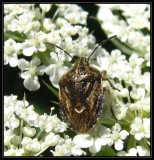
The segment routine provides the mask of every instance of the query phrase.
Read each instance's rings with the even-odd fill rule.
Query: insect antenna
[[[51,43],[45,42],[46,44],[55,46],[56,47],[60,49],[66,53],[67,55],[73,59],[73,57],[66,51],[60,47],[56,45]]]
[[[97,49],[98,47],[104,44],[109,40],[116,37],[118,35],[113,35],[115,36],[112,36],[102,41],[93,51],[88,58],[87,61],[89,61],[89,60],[92,55]]]

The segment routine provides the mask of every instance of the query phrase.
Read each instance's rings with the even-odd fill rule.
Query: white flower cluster
[[[105,145],[112,146],[114,143],[114,148],[118,151],[123,149],[123,144],[124,142],[122,140],[126,139],[129,134],[126,130],[122,130],[121,132],[121,126],[117,123],[110,129],[100,124],[98,124],[95,128],[95,132],[94,132],[90,134],[80,134],[74,137],[73,142],[78,145],[82,148],[89,148],[89,150],[91,153],[95,153],[99,152],[102,146],[107,146]]]
[[[145,68],[151,64],[145,65],[150,60],[143,57],[150,53],[146,51],[150,46],[149,40],[144,43],[144,52],[136,47],[142,46],[142,43],[134,38],[134,42],[129,39],[131,34],[135,34],[139,33],[143,36],[139,38],[146,39],[150,35],[144,35],[140,29],[146,28],[150,31],[149,24],[149,5],[143,5],[137,7],[132,5],[113,5],[101,4],[99,10],[98,17],[102,22],[102,27],[106,32],[108,34],[116,34],[121,36],[120,39],[128,45],[132,43],[134,48],[137,48],[138,52],[130,52],[130,56],[127,61],[126,56],[121,53],[122,47],[120,45],[119,49],[113,50],[109,54],[105,49],[99,48],[96,52],[96,58],[97,62],[94,66],[101,70],[107,70],[108,76],[113,79],[113,78],[118,79],[117,83],[115,85],[121,92],[115,91],[112,94],[112,98],[110,97],[109,101],[112,101],[112,106],[115,116],[119,123],[116,123],[111,129],[101,125],[98,127],[97,125],[91,132],[86,135],[80,134],[74,137],[74,141],[82,148],[89,148],[89,151],[94,154],[98,152],[103,152],[104,145],[110,146],[114,143],[115,150],[119,151],[117,155],[130,156],[128,155],[137,156],[150,156],[150,144],[149,140],[150,136],[150,73],[148,70],[144,71],[144,67]],[[133,14],[140,12],[141,16],[143,12],[145,17],[146,24],[140,28],[132,28],[132,26],[126,26],[126,22],[131,16],[133,19]],[[133,140],[129,140],[135,145],[127,149],[127,151],[121,151],[124,147],[123,140],[129,136],[127,135],[133,136]],[[128,35],[128,39],[122,39],[124,35],[120,33],[127,30],[125,29],[128,27],[131,29]],[[111,113],[105,110],[106,109],[104,106],[104,112],[102,115],[101,120],[105,115],[105,117],[110,116]],[[120,13],[123,15],[124,19],[120,20],[118,16],[113,11],[121,11]],[[126,130],[119,131],[125,126]],[[135,13],[130,12],[126,14],[129,9]],[[108,85],[105,81],[103,85]],[[140,142],[144,140],[145,144]],[[88,142],[87,143],[86,147],[84,142]],[[115,122],[113,120],[113,125]],[[103,131],[101,135],[101,130]]]
[[[106,33],[107,35],[112,34],[117,35],[121,42],[123,42],[122,47],[119,43],[115,43],[118,45],[119,44],[120,45],[122,50],[127,53],[132,54],[127,51],[129,49],[128,48],[133,50],[133,52],[145,58],[147,63],[146,62],[147,66],[150,66],[150,5],[148,4],[99,4],[99,10],[97,16],[101,23],[102,28]],[[125,50],[125,45],[128,46]]]
[[[54,86],[58,89],[58,81],[61,75],[65,73],[69,66],[64,66],[64,61],[69,61],[72,59],[61,50],[55,47],[49,48],[48,43],[55,44],[70,53],[71,56],[85,56],[90,54],[94,47],[95,39],[91,34],[88,34],[88,28],[84,27],[78,24],[85,25],[88,13],[82,10],[82,8],[76,5],[64,4],[41,4],[37,7],[33,4],[4,4],[4,33],[6,39],[4,45],[4,63],[5,65],[9,64],[12,68],[18,66],[21,71],[21,76],[24,80],[24,87],[31,91],[37,91],[40,87],[38,76],[40,76],[46,73]],[[56,8],[56,12],[49,18],[45,18],[45,14]],[[31,58],[31,62],[26,60],[29,56]],[[41,66],[38,68],[39,64]]]
[[[125,151],[121,151],[116,154],[119,156],[137,156],[137,154],[140,156],[150,156],[150,152],[148,150],[141,146],[138,146],[135,148],[128,149],[130,150],[126,153]]]
[[[34,106],[29,104],[27,101],[23,100],[17,100],[17,96],[13,95],[9,96],[5,96],[4,99],[4,156],[35,156],[39,155],[48,148],[52,146],[55,146],[55,151],[53,151],[53,155],[58,156],[66,156],[70,155],[79,156],[86,153],[80,149],[80,147],[72,142],[72,140],[67,136],[63,138],[58,134],[60,133],[65,132],[67,127],[65,123],[61,122],[55,114],[54,115],[50,115],[44,114],[45,115],[40,115],[34,111]]]

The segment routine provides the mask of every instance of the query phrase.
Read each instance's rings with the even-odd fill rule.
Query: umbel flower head
[[[67,130],[67,126],[63,121],[62,123],[56,114],[52,115],[53,108],[52,107],[50,115],[44,114],[45,115],[40,115],[36,112],[34,110],[34,106],[29,104],[27,101],[23,100],[17,100],[17,96],[13,95],[9,96],[5,96],[4,99],[4,155],[7,156],[35,156],[39,155],[48,148],[52,146],[53,147],[55,147],[55,151],[52,151],[53,155],[57,156],[78,155],[86,154],[81,148],[72,142],[71,138],[68,139],[68,136],[64,137],[63,137],[59,134],[62,133]],[[58,147],[62,147],[60,151]],[[67,146],[68,147],[67,151],[65,151]],[[63,147],[61,146],[63,143]],[[63,149],[64,147],[65,149],[64,151]]]

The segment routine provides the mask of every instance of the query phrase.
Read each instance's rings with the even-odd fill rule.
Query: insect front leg
[[[109,89],[105,87],[103,87],[103,91],[108,93],[109,97],[109,102],[110,100],[109,104],[110,102],[110,110],[115,119],[117,120],[117,119],[114,113],[113,109],[112,100],[111,102],[112,98],[112,97]]]
[[[107,75],[107,71],[105,70],[103,70],[102,73],[102,79],[103,81],[107,80],[110,85],[112,88],[112,89],[120,91],[119,89],[114,86]],[[109,89],[105,87],[103,87],[103,91],[108,93],[109,94],[110,102],[110,109],[112,114],[115,118],[117,120],[113,110],[112,102],[111,101],[112,99],[111,94]]]
[[[105,70],[103,70],[102,73],[102,80],[107,80],[110,85],[112,88],[112,89],[120,91],[119,89],[114,86],[107,75],[107,71]]]

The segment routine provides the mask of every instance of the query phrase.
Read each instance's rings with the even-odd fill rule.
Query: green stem
[[[42,132],[42,130],[40,130],[37,135],[36,138],[38,138]]]
[[[23,119],[21,119],[20,128],[20,136],[22,140],[22,133],[23,123]],[[19,148],[21,148],[21,144],[20,143]]]

